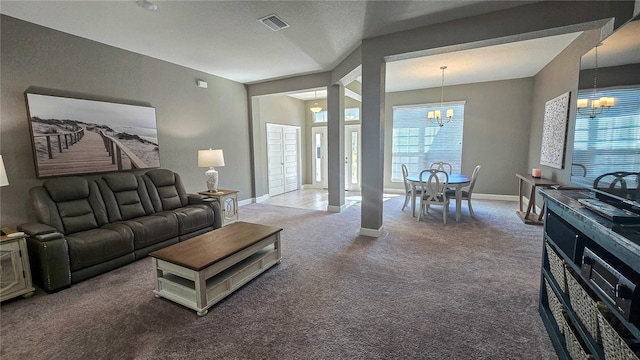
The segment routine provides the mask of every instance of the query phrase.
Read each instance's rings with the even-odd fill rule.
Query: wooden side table
[[[222,227],[234,223],[238,221],[238,206],[237,195],[238,191],[234,190],[228,190],[218,189],[218,192],[207,191],[203,191],[199,192],[200,195],[204,195],[209,197],[216,198],[219,202],[222,213]]]
[[[544,204],[539,215],[536,212],[536,188],[539,187],[548,188],[557,184],[558,183],[547,179],[533,177],[531,174],[515,174],[519,179],[519,209],[518,214],[525,224],[543,225],[542,219],[544,214]],[[530,192],[528,205],[526,211],[523,211],[523,196],[524,184],[525,182],[531,185],[531,192]]]
[[[15,230],[3,228],[2,231],[8,234],[0,236],[0,302],[21,295],[25,297],[31,296],[35,292],[35,288],[33,287],[25,235],[24,234],[14,237],[9,236],[16,231]]]

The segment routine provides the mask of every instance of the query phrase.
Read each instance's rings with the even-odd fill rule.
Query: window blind
[[[416,173],[429,168],[432,163],[441,161],[451,163],[454,172],[461,172],[464,114],[464,101],[459,102],[449,102],[442,105],[438,104],[426,104],[399,106],[394,106],[392,115],[393,119],[392,152],[392,181],[402,181],[402,163],[407,166],[409,173]],[[451,121],[441,126],[429,120],[427,116],[429,111],[442,110],[443,114],[447,109],[454,109],[454,115]]]
[[[602,97],[612,97],[616,100],[615,105],[592,118],[587,114],[576,113],[576,120],[574,144],[572,163],[572,180],[588,183],[601,174],[617,171],[640,171],[640,86],[631,88],[615,88],[599,89],[594,95],[592,90],[579,91],[578,98],[598,99]],[[586,179],[575,179],[583,176],[586,167]],[[581,109],[585,111],[590,109]]]

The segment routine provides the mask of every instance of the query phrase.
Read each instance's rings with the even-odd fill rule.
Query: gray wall
[[[542,177],[554,180],[561,184],[570,184],[570,179],[572,148],[575,125],[576,100],[580,63],[580,58],[601,40],[601,32],[597,29],[584,32],[535,76],[533,92],[529,149],[528,166],[517,170],[521,172],[530,172],[531,168],[542,168]],[[566,92],[571,92],[567,129],[566,150],[563,170],[540,165],[540,158],[545,105],[548,101]]]
[[[254,97],[253,104],[254,128],[254,144],[256,147],[255,155],[256,159],[256,192],[258,197],[269,193],[266,144],[266,123],[296,126],[300,127],[301,135],[301,142],[300,147],[301,151],[300,158],[301,176],[300,180],[302,184],[306,183],[306,171],[307,157],[306,155],[308,146],[306,140],[306,121],[305,114],[308,110],[305,106],[305,102],[285,95],[273,95],[269,96],[264,96]]]
[[[223,148],[226,165],[217,169],[220,174],[220,187],[239,190],[239,200],[251,197],[250,149],[248,119],[247,91],[244,85],[225,79],[42,27],[3,15],[0,19],[1,29],[0,75],[1,79],[1,106],[0,150],[6,166],[10,185],[0,188],[0,213],[3,226],[14,226],[32,219],[28,189],[43,182],[36,178],[24,94],[28,88],[50,89],[52,94],[73,96],[151,106],[156,107],[161,166],[177,172],[181,175],[188,192],[196,192],[206,189],[205,169],[197,167],[197,149]],[[208,81],[208,89],[196,87],[196,78]]]
[[[463,139],[462,172],[470,175],[476,165],[483,165],[474,192],[488,194],[513,195],[518,194],[518,183],[515,174],[525,166],[528,154],[529,130],[533,84],[533,78],[517,79],[445,87],[446,101],[466,101]],[[404,189],[402,182],[391,182],[391,166],[393,117],[392,112],[393,106],[415,104],[440,103],[440,88],[432,88],[400,92],[387,93],[385,101],[385,114],[388,124],[385,128],[385,155],[384,184],[385,188]]]

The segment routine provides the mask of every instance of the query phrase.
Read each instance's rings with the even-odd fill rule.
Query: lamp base
[[[205,172],[205,174],[207,181],[207,187],[208,191],[218,192],[218,172],[213,168],[215,167],[210,167],[210,169]]]

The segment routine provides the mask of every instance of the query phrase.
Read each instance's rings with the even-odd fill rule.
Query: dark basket
[[[575,328],[571,325],[570,320],[565,317],[563,320],[566,347],[570,355],[573,360],[593,360],[594,358],[591,354],[586,351],[582,343],[578,339]]]
[[[638,349],[634,352],[629,345],[629,344],[621,335],[629,332],[620,324],[619,324],[616,318],[606,310],[602,309],[606,306],[602,305],[597,311],[597,315],[602,336],[602,342],[604,350],[605,360],[638,360]],[[619,328],[619,332],[615,330]]]
[[[545,277],[544,281],[547,295],[548,303],[549,308],[561,333],[564,329],[563,323],[564,321],[564,314],[563,316],[564,307],[561,303],[557,297],[555,293],[550,286],[547,279]]]
[[[570,302],[572,308],[583,324],[586,329],[591,335],[596,342],[601,342],[597,313],[598,313],[596,301],[592,298],[570,271],[566,268],[566,277],[568,288]]]
[[[545,243],[546,250],[549,264],[550,271],[556,281],[564,293],[567,293],[567,284],[565,272],[565,262],[555,251],[548,243]]]

